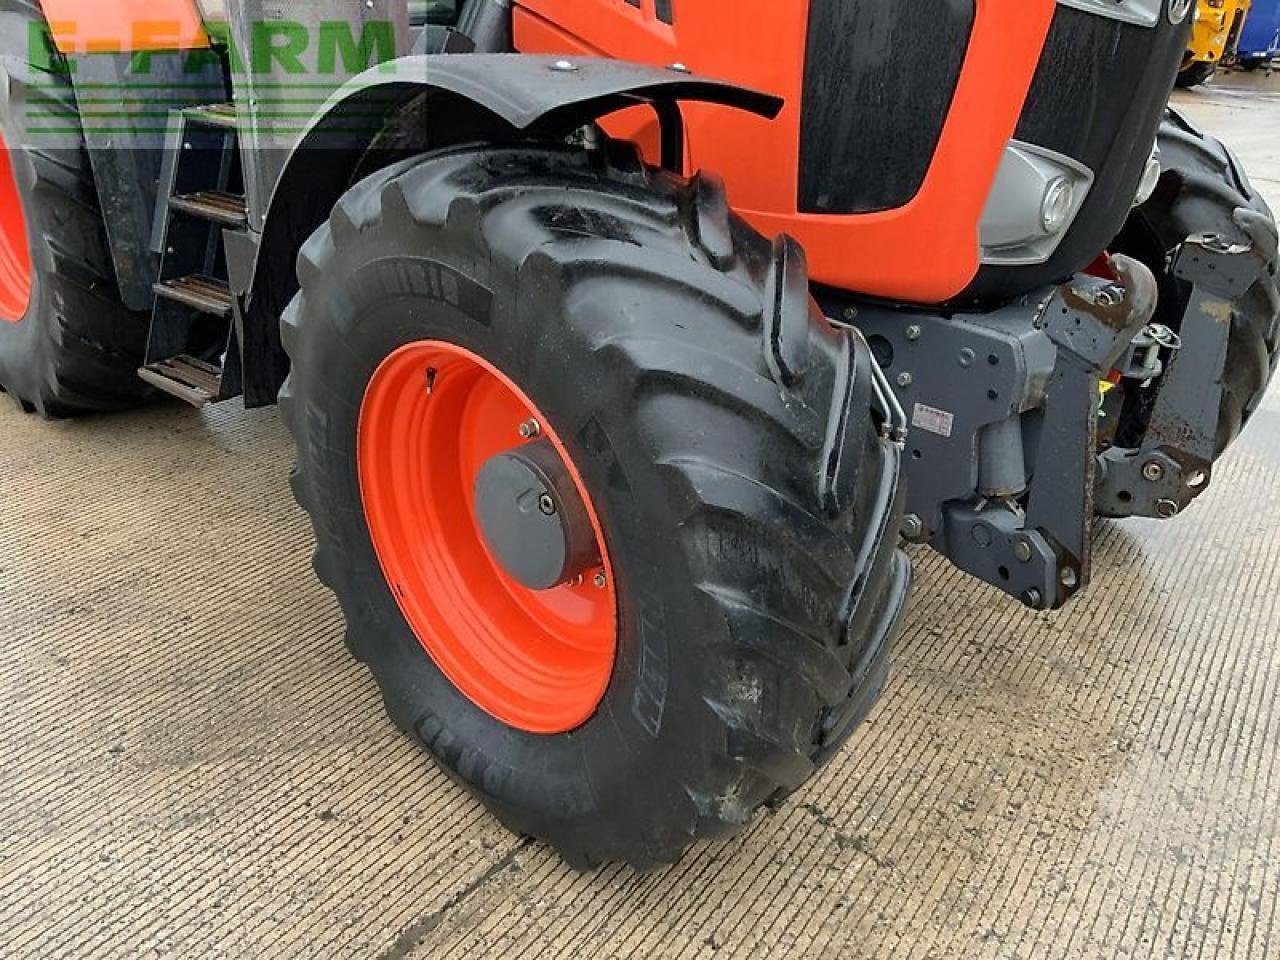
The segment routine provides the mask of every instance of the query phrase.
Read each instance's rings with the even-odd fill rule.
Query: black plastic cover
[[[929,169],[954,97],[974,23],[975,0],[811,0],[805,77],[800,160],[799,210],[806,213],[835,214],[865,213],[900,208],[917,194]]]

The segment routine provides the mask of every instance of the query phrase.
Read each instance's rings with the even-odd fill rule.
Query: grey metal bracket
[[[1248,291],[1268,267],[1265,255],[1251,244],[1232,244],[1212,234],[1190,237],[1175,254],[1174,274],[1193,286],[1180,330],[1181,346],[1158,382],[1158,396],[1140,449],[1108,449],[1099,456],[1099,476],[1096,498],[1099,513],[1111,516],[1143,516],[1165,520],[1177,515],[1208,488],[1218,450],[1218,427],[1223,394],[1222,382],[1233,319],[1233,301]]]
[[[1054,592],[1044,596],[1045,606],[1058,606],[1088,584],[1091,576],[1093,518],[1095,510],[1098,386],[1153,317],[1159,295],[1155,278],[1145,265],[1118,255],[1112,261],[1119,283],[1081,274],[1060,289],[1046,312],[1046,331],[1058,346],[1058,361],[1049,387],[1035,460],[1035,477],[1026,506],[1026,527],[1043,531],[1056,546],[1058,569]]]
[[[831,310],[863,331],[911,425],[906,447],[908,513],[902,530],[906,539],[931,545],[962,569],[1038,609],[1058,608],[1089,582],[1099,382],[1127,350],[1155,312],[1156,280],[1143,265],[1119,256],[1114,261],[1118,282],[1080,275],[1068,284],[987,314],[934,314],[906,312],[869,304]]]
[[[944,504],[954,500],[972,500],[979,485],[979,452],[984,432],[1041,405],[1054,360],[1055,346],[1034,323],[1034,307],[1016,306],[988,315],[955,315],[911,314],[867,304],[859,309],[854,320],[867,338],[905,415],[910,430],[906,452],[912,479],[908,486],[908,514],[915,518],[911,539],[925,543],[945,532]]]
[[[1025,513],[1004,501],[979,501],[975,503],[955,502],[947,506],[945,535],[949,558],[964,571],[1003,590],[1033,609],[1056,607],[1058,603],[1060,572],[1062,568],[1055,545],[1040,530],[1027,528]]]

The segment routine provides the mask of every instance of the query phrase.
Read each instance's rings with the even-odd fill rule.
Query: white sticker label
[[[913,411],[912,422],[913,426],[946,438],[951,438],[954,424],[954,415],[949,412],[920,403],[916,403]]]

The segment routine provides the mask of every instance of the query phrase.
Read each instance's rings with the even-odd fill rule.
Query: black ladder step
[[[217,399],[221,389],[222,370],[214,365],[189,356],[181,356],[152,363],[139,369],[138,374],[143,380],[160,390],[199,408]]]
[[[183,304],[208,314],[228,319],[232,314],[232,296],[229,286],[225,281],[202,275],[193,275],[155,283],[154,290],[159,297]]]
[[[169,198],[170,209],[195,217],[227,226],[242,228],[248,225],[247,204],[245,198],[221,191],[211,190]]]
[[[237,127],[237,113],[236,106],[232,103],[198,105],[186,108],[182,111],[184,116],[188,121],[215,128],[233,130]]]

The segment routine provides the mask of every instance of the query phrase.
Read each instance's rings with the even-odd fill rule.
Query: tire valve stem
[[[518,433],[522,440],[531,440],[540,436],[541,432],[541,427],[539,423],[536,419],[528,419],[520,424],[518,428]]]
[[[431,396],[434,390],[438,372],[436,368],[432,367],[426,370],[425,384],[426,388],[426,395]]]

